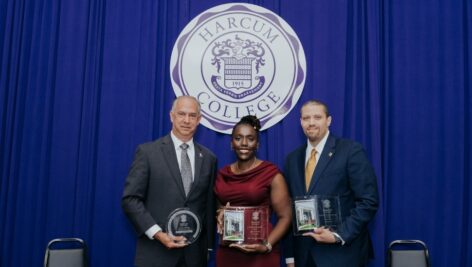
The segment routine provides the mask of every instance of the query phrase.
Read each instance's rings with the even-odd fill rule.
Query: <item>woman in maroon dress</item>
[[[216,254],[216,267],[269,267],[280,266],[280,255],[279,242],[290,226],[292,213],[291,202],[285,180],[277,167],[273,164],[256,158],[256,154],[259,144],[260,121],[254,116],[245,116],[234,126],[231,137],[231,147],[237,157],[237,161],[220,169],[215,182],[215,193],[221,208],[217,211],[218,231],[222,235],[223,223],[223,212],[224,206],[268,206],[270,213],[275,212],[278,220],[274,227],[269,221],[267,239],[255,242],[220,244]]]

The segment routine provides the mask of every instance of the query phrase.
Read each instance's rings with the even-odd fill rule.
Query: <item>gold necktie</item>
[[[305,179],[306,191],[308,191],[310,184],[314,171],[316,164],[316,156],[317,152],[316,149],[312,149],[310,157],[306,165],[305,172]]]

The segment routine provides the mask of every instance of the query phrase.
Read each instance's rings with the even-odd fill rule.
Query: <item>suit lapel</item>
[[[296,175],[297,179],[295,179],[296,183],[297,192],[300,192],[300,194],[296,194],[302,196],[306,194],[305,177],[305,162],[306,150],[306,146],[305,146],[301,149],[300,149],[297,155],[296,161],[297,165],[297,173]],[[299,178],[297,177],[301,177],[301,179]]]
[[[185,197],[185,192],[180,171],[176,153],[174,145],[170,136],[171,135],[168,135],[163,139],[162,144],[163,155],[172,155],[170,156],[166,156],[164,157],[167,165],[172,175],[172,177],[175,181],[179,189],[180,193],[184,195]]]
[[[324,172],[330,161],[335,152],[335,139],[333,136],[329,135],[325,145],[319,159],[314,172],[312,180],[310,184],[309,192],[312,193],[320,180],[322,173]]]

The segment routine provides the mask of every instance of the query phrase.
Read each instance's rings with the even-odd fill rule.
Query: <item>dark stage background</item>
[[[136,238],[120,207],[122,188],[137,144],[151,140],[168,133],[170,128],[169,111],[174,96],[169,77],[169,63],[172,47],[179,33],[190,20],[204,10],[227,1],[207,0],[114,0],[0,0],[0,266],[41,266],[47,241],[57,237],[82,237],[90,247],[91,266],[132,266]],[[304,47],[307,60],[307,81],[299,103],[285,119],[263,133],[258,157],[272,161],[281,166],[286,155],[305,140],[299,125],[299,104],[311,98],[321,99],[330,106],[333,117],[332,132],[363,143],[375,168],[381,193],[381,207],[370,226],[375,245],[375,260],[370,266],[384,266],[386,246],[393,239],[422,239],[429,245],[433,266],[472,266],[471,141],[471,67],[472,3],[467,0],[412,1],[408,0],[343,1],[337,0],[267,0],[247,2],[269,8],[286,20],[297,33]],[[235,159],[229,149],[229,137],[209,130],[201,126],[196,139],[217,153],[220,167]]]

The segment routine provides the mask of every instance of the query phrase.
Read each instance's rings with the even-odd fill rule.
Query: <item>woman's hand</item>
[[[229,247],[235,248],[241,250],[242,252],[249,253],[259,253],[263,254],[268,252],[268,247],[263,244],[241,244],[234,243],[229,245]]]
[[[225,207],[224,207],[217,209],[216,213],[217,227],[217,231],[219,234],[223,234],[224,220],[224,212],[225,208],[226,208],[230,207],[230,203],[228,202]]]

